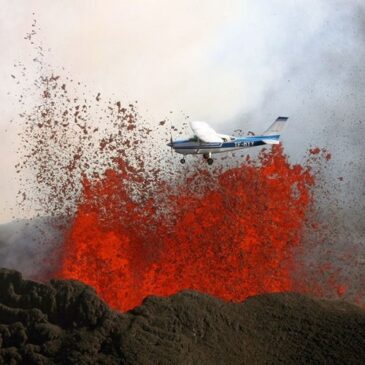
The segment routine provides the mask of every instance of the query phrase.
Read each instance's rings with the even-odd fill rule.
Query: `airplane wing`
[[[196,136],[202,141],[208,143],[222,143],[223,139],[205,122],[198,121],[194,121],[190,123],[190,126]]]

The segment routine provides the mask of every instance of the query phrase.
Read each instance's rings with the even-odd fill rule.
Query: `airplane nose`
[[[173,146],[172,142],[169,142],[167,145],[168,147],[172,147]]]

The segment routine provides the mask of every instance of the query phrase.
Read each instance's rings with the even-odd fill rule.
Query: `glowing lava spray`
[[[300,243],[307,210],[311,199],[310,188],[314,181],[309,169],[289,163],[281,147],[274,146],[272,151],[265,150],[260,153],[258,165],[247,158],[241,166],[227,170],[215,178],[214,184],[204,184],[204,180],[213,179],[208,173],[199,173],[180,183],[177,194],[163,192],[137,202],[133,199],[128,187],[132,180],[138,184],[138,176],[130,172],[130,168],[120,160],[118,168],[106,171],[103,177],[94,181],[85,179],[83,183],[83,198],[79,206],[64,248],[60,276],[81,280],[93,286],[101,296],[114,308],[126,310],[138,305],[148,295],[169,295],[183,289],[194,289],[220,297],[227,300],[240,301],[248,296],[260,293],[293,290],[291,275],[294,263],[293,249]],[[164,209],[158,206],[157,201],[161,201],[159,194],[164,194]]]

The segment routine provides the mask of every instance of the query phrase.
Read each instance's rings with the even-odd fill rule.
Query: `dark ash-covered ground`
[[[91,288],[79,282],[60,280],[52,280],[46,285],[23,279],[19,272],[0,268],[0,364],[7,364],[363,364],[365,360],[365,310],[343,302],[316,300],[296,293],[268,294],[252,297],[240,304],[226,303],[207,295],[191,291],[182,292],[167,298],[148,297],[140,307],[124,314],[110,310]]]

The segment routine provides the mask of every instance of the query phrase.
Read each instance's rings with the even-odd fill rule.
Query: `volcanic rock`
[[[265,294],[250,298],[239,304],[224,302],[216,298],[193,291],[186,291],[164,298],[151,296],[145,299],[142,305],[126,313],[121,313],[111,310],[96,294],[92,288],[80,282],[68,280],[52,280],[46,284],[24,280],[19,272],[0,268],[0,364],[304,364],[363,364],[365,360],[365,310],[341,301],[328,301],[315,299],[294,293]]]

